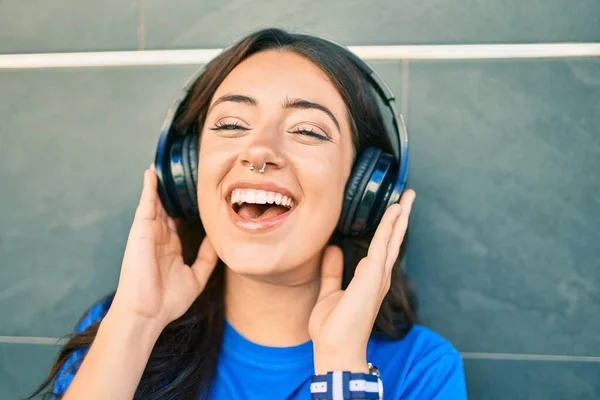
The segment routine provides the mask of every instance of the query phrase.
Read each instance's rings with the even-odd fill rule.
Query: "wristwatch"
[[[352,373],[348,371],[335,371],[320,375],[315,374],[312,378],[311,388],[311,400],[350,400],[354,399],[383,400],[383,385],[379,371],[372,363],[368,363],[369,373]]]

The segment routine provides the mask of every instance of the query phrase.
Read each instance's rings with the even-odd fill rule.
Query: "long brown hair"
[[[340,93],[348,109],[354,144],[357,154],[367,145],[377,145],[392,154],[391,145],[384,134],[384,122],[369,84],[359,69],[335,46],[316,37],[292,34],[278,29],[266,29],[251,34],[223,52],[209,63],[202,74],[193,85],[188,96],[187,107],[176,122],[180,128],[193,127],[196,132],[200,132],[213,94],[229,73],[242,61],[253,54],[267,50],[285,50],[294,52],[308,59],[323,70]],[[135,394],[135,399],[195,399],[208,397],[211,382],[214,376],[223,335],[224,317],[224,265],[220,260],[205,289],[183,316],[168,325],[157,340]],[[385,298],[375,322],[373,333],[393,339],[401,339],[416,322],[415,298],[401,267],[402,250],[393,272],[390,291]],[[62,365],[75,351],[88,348],[97,334],[99,323],[95,322],[81,333],[72,334],[61,350],[49,374],[31,398],[44,391],[55,378]],[[344,254],[344,288],[348,284],[359,261],[366,255],[371,236],[361,238],[347,237],[336,232],[330,241],[340,246]],[[201,242],[205,234],[200,221],[182,221],[177,221],[179,235],[182,242],[184,260],[190,265],[195,258]],[[50,390],[45,395],[53,396]]]

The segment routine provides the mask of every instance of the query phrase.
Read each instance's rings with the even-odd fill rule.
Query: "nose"
[[[281,145],[282,138],[278,135],[274,133],[260,132],[256,132],[246,148],[238,155],[238,162],[244,167],[253,170],[259,170],[260,168],[261,173],[270,170],[283,168],[286,164],[286,160],[282,152]]]

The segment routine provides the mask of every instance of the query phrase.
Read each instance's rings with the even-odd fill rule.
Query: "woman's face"
[[[219,86],[212,99],[201,134],[198,173],[198,201],[201,218],[207,234],[220,258],[236,273],[260,276],[274,280],[299,281],[314,273],[301,266],[315,266],[337,223],[341,210],[345,185],[351,171],[354,153],[347,109],[341,96],[323,71],[306,59],[290,51],[272,50],[258,53],[241,62]],[[259,172],[265,164],[264,173]]]

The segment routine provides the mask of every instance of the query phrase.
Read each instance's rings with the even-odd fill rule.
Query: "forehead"
[[[309,60],[289,50],[278,50],[263,51],[249,57],[236,66],[221,84],[214,95],[213,100],[224,94],[238,94],[251,95],[259,101],[267,103],[271,100],[281,104],[282,98],[301,98],[312,101],[324,102],[329,107],[335,108],[337,113],[345,113],[345,105],[341,96],[329,78],[319,67]]]

